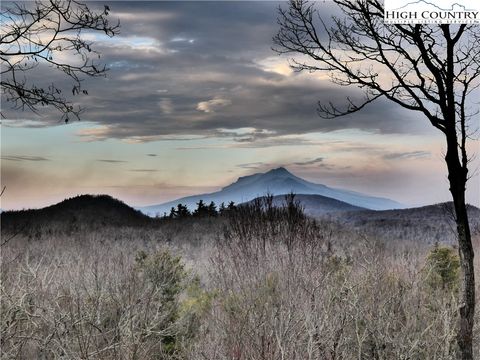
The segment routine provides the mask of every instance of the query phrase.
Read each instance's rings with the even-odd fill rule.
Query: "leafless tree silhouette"
[[[333,26],[327,26],[320,16],[315,4],[302,0],[291,0],[288,8],[280,9],[278,21],[281,28],[274,39],[278,53],[292,53],[298,55],[291,64],[298,71],[327,72],[335,83],[344,86],[356,85],[365,91],[366,98],[360,104],[347,98],[347,108],[341,109],[334,104],[319,104],[318,113],[322,118],[333,118],[353,113],[362,109],[370,103],[380,98],[386,98],[407,109],[424,115],[432,125],[444,134],[447,147],[445,159],[448,170],[448,177],[454,205],[462,272],[462,297],[459,310],[460,320],[457,340],[464,359],[473,359],[472,343],[475,303],[474,255],[465,198],[469,159],[466,144],[472,132],[468,125],[470,119],[479,113],[471,110],[472,103],[470,99],[473,91],[479,86],[480,64],[480,27],[473,25],[385,25],[383,3],[379,0],[333,0],[343,13],[343,17],[333,17]]]
[[[2,5],[0,17],[2,24],[0,35],[1,80],[2,96],[7,101],[12,103],[15,109],[29,109],[36,112],[43,106],[52,106],[60,112],[67,123],[70,115],[78,119],[81,109],[70,102],[57,84],[43,85],[34,84],[30,76],[31,72],[40,65],[47,65],[65,74],[72,82],[72,95],[87,94],[87,90],[81,87],[83,77],[93,77],[104,76],[107,69],[97,61],[101,55],[91,47],[92,42],[87,40],[84,35],[87,31],[105,33],[109,38],[118,33],[119,23],[111,24],[108,19],[110,8],[105,5],[102,11],[94,11],[85,4],[75,0],[51,0],[8,4]]]

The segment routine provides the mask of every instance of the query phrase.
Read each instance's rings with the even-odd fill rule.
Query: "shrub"
[[[426,260],[427,280],[430,287],[434,289],[444,289],[454,291],[458,290],[459,281],[460,265],[459,256],[453,248],[446,246],[440,246],[436,245],[429,253]]]
[[[157,312],[160,311],[164,313],[162,317],[163,321],[149,331],[164,335],[159,339],[163,345],[163,350],[168,354],[178,356],[184,347],[188,347],[201,325],[200,318],[210,306],[210,295],[201,288],[199,277],[193,277],[187,272],[180,256],[173,256],[168,250],[163,250],[150,255],[140,252],[136,258],[139,270],[152,287],[152,291],[158,295],[152,299]]]
[[[161,294],[167,302],[175,301],[176,298],[181,291],[185,289],[187,274],[179,256],[172,256],[169,251],[163,250],[165,251],[160,251],[150,256],[146,256],[140,253],[137,257],[139,264],[145,275],[146,279],[148,279],[155,288],[159,289]]]

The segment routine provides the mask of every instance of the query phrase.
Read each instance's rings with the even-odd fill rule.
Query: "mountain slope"
[[[340,212],[348,212],[349,214],[358,211],[365,211],[365,208],[359,207],[331,198],[320,195],[296,194],[295,197],[295,201],[300,203],[300,205],[303,209],[306,215],[314,217],[318,217],[327,214],[332,214]],[[285,205],[285,195],[278,195],[273,197],[273,206],[280,207]],[[255,199],[249,202],[255,201]]]
[[[289,193],[302,194],[320,195],[342,201],[352,205],[374,210],[383,210],[388,209],[403,208],[403,205],[392,200],[384,198],[375,197],[351,191],[339,189],[331,188],[321,184],[312,183],[294,175],[284,168],[280,167],[266,172],[238,178],[238,180],[216,192],[191,196],[182,198],[172,201],[166,203],[138,208],[143,212],[150,215],[168,213],[171,207],[175,207],[179,203],[186,205],[191,209],[195,209],[197,201],[202,200],[208,203],[214,201],[217,205],[223,202],[233,201],[238,204],[249,201],[257,197],[265,196],[268,193],[274,195],[281,195]]]

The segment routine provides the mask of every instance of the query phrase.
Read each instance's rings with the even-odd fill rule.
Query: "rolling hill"
[[[107,195],[80,195],[41,209],[35,209],[15,211],[5,211],[0,214],[2,226],[2,232],[34,232],[39,229],[56,232],[63,232],[74,231],[84,228],[93,229],[105,226],[142,226],[151,222],[151,218],[136,210],[119,200]]]
[[[342,212],[324,214],[324,218],[331,219],[347,227],[364,233],[373,236],[390,240],[407,240],[433,243],[437,242],[455,244],[456,242],[456,233],[453,212],[453,206],[451,202],[447,202],[415,208],[379,211],[366,210]],[[468,211],[472,233],[476,233],[480,232],[480,209],[474,206],[468,205]]]
[[[372,238],[380,238],[392,241],[412,241],[432,244],[436,242],[454,244],[456,243],[455,223],[454,223],[452,203],[442,203],[414,208],[387,210],[371,210],[355,206],[325,196],[300,194],[295,196],[295,200],[299,202],[307,215],[322,220],[333,221],[342,228],[360,233]],[[469,205],[468,210],[470,218],[471,229],[474,234],[480,232],[480,209]],[[273,197],[273,205],[282,207],[285,203],[285,195],[279,195]]]

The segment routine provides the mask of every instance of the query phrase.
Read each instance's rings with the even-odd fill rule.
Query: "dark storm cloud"
[[[12,156],[7,155],[5,156],[1,156],[2,161],[3,160],[14,161],[32,161],[36,162],[41,161],[49,161],[50,159],[44,157],[38,156],[15,155],[10,155]]]
[[[385,101],[379,101],[356,114],[331,120],[321,120],[316,113],[317,102],[328,102],[334,100],[340,105],[347,96],[361,102],[362,93],[352,88],[333,87],[327,79],[320,80],[311,76],[285,72],[287,59],[279,59],[271,49],[273,36],[279,28],[276,22],[277,2],[203,2],[115,2],[111,3],[112,17],[120,17],[122,26],[120,35],[112,39],[94,38],[94,47],[102,53],[102,59],[110,68],[107,78],[87,79],[84,84],[90,95],[74,98],[86,109],[82,119],[92,121],[101,127],[80,133],[85,139],[100,140],[111,138],[141,141],[190,139],[194,136],[215,137],[231,137],[239,146],[254,147],[275,146],[282,142],[298,143],[301,139],[282,139],[282,135],[299,135],[312,132],[325,132],[351,128],[384,133],[418,132],[413,114],[394,107]],[[62,74],[52,74],[47,80],[69,87]],[[46,125],[58,124],[58,117],[52,112],[45,112]],[[48,77],[40,66],[31,82],[40,82]],[[243,128],[253,129],[247,134],[236,131]],[[6,115],[18,118],[18,114],[10,112]],[[283,65],[283,72],[274,68]]]

